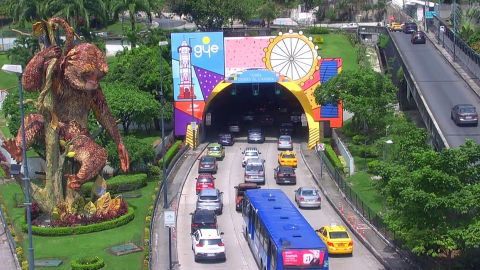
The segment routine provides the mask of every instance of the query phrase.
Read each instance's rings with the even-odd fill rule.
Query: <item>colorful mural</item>
[[[175,135],[184,135],[186,131],[186,125],[192,121],[191,113],[193,108],[195,120],[201,123],[204,109],[213,98],[217,94],[232,83],[249,83],[276,82],[288,89],[295,95],[304,108],[309,126],[309,145],[314,143],[318,140],[319,128],[318,121],[330,121],[330,127],[340,127],[342,123],[342,112],[341,105],[336,106],[328,105],[321,107],[315,103],[313,93],[316,87],[341,71],[341,58],[323,59],[317,53],[318,49],[312,42],[312,38],[304,36],[302,32],[295,33],[291,30],[287,33],[281,33],[277,36],[269,37],[233,37],[223,38],[222,33],[172,33],[172,51],[175,101]],[[192,109],[191,96],[193,95],[194,103]]]

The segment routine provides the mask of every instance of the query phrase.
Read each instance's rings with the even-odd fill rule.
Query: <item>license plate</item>
[[[207,256],[215,256],[217,254],[212,253],[208,253]]]
[[[307,200],[307,202],[315,202],[315,200]]]
[[[258,176],[251,176],[251,178],[258,178]]]
[[[340,244],[336,244],[340,247],[342,247],[346,245],[342,243],[338,243]]]
[[[470,116],[466,116],[466,119],[472,119],[472,117]]]
[[[290,183],[290,181],[286,180],[287,181],[283,181],[286,183]]]

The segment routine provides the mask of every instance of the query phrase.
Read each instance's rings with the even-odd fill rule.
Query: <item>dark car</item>
[[[278,166],[278,167],[274,169],[274,180],[275,178],[277,184],[296,184],[296,179],[295,170],[290,166]]]
[[[262,129],[258,128],[255,128],[248,130],[247,141],[249,143],[263,143],[265,140]]]
[[[218,170],[218,168],[217,161],[215,157],[206,156],[202,156],[199,160],[198,172],[199,174],[204,173],[209,173],[216,174]]]
[[[452,108],[451,113],[451,118],[455,123],[458,127],[459,126],[463,124],[471,124],[477,126],[478,124],[478,114],[476,111],[476,107],[475,107],[471,104],[457,104]]]
[[[261,27],[265,27],[265,25],[266,25],[264,20],[262,19],[260,19],[256,18],[258,19],[253,19],[248,21],[246,24],[248,27],[255,27],[253,26]]]
[[[291,123],[282,123],[280,129],[279,128],[280,135],[292,135],[294,130],[293,124]]]
[[[217,229],[217,217],[214,211],[210,210],[200,209],[189,214],[192,216],[191,221],[191,233],[193,233],[197,230],[202,229]]]
[[[242,209],[244,193],[246,190],[253,189],[257,189],[262,188],[255,183],[241,183],[234,187],[236,190],[236,211],[241,211]]]
[[[420,43],[421,44],[426,44],[426,34],[422,31],[416,31],[418,32],[413,32],[411,36],[411,43],[414,44]]]
[[[403,26],[403,31],[406,35],[407,34],[413,33],[418,31],[418,27],[416,23],[405,23],[404,28]]]
[[[231,134],[219,134],[219,136],[218,143],[223,146],[232,146],[234,144],[234,140]]]
[[[272,116],[268,115],[263,115],[261,118],[261,123],[264,125],[272,125],[274,121],[274,118]]]

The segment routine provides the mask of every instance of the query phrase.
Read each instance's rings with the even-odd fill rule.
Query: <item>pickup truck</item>
[[[390,29],[388,29],[392,32],[400,32],[402,31],[402,27],[400,23],[391,23],[390,25]]]

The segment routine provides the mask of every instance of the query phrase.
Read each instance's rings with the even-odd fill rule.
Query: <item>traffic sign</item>
[[[175,227],[175,211],[164,211],[164,227]]]
[[[432,19],[433,17],[434,15],[435,17],[436,13],[435,11],[426,11],[425,13],[425,17],[428,19]]]
[[[325,149],[325,144],[323,143],[318,143],[317,146],[317,150],[320,151],[324,151]]]
[[[207,126],[210,126],[211,124],[211,113],[207,113],[206,116],[206,121],[205,121]]]
[[[394,21],[394,16],[392,15],[390,15],[389,18],[390,21]]]
[[[191,122],[191,130],[194,131],[196,130],[196,122]]]
[[[276,89],[275,92],[276,95],[279,95],[280,94],[280,90],[278,89]]]
[[[236,89],[232,89],[231,91],[231,95],[236,95],[237,94],[237,90]]]
[[[256,96],[260,95],[259,94],[259,90],[258,89],[254,89],[253,91],[253,95]]]

